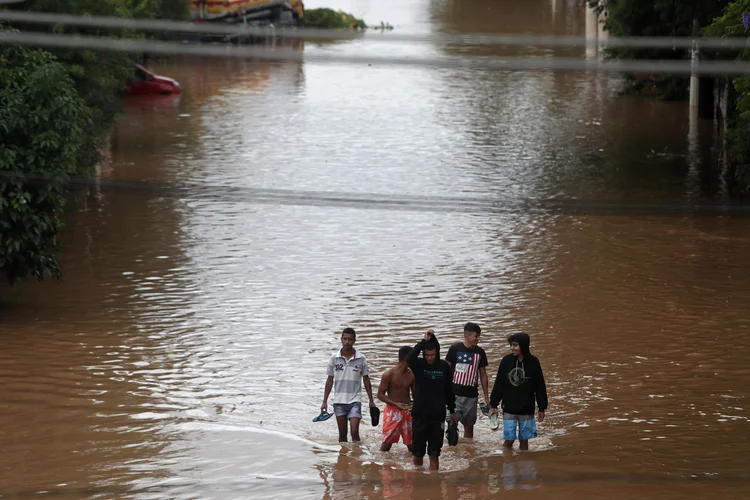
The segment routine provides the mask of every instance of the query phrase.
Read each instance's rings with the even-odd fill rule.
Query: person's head
[[[345,328],[342,333],[341,338],[342,347],[346,350],[351,349],[354,345],[356,341],[356,333],[354,329],[350,328]]]
[[[424,358],[427,364],[430,365],[435,364],[438,358],[438,349],[437,345],[433,344],[427,344],[424,349]]]
[[[510,345],[512,354],[517,357],[520,355],[526,356],[530,354],[530,337],[525,333],[521,332],[513,334],[508,337],[508,341]]]
[[[408,346],[404,346],[399,349],[398,354],[398,358],[399,362],[405,362],[412,349],[412,347]]]
[[[469,322],[464,326],[464,345],[468,348],[475,348],[478,344],[481,333],[481,329],[479,325],[475,323]]]
[[[437,362],[440,357],[440,345],[438,339],[433,332],[429,340],[425,344],[423,348],[423,356],[427,364],[431,365]]]

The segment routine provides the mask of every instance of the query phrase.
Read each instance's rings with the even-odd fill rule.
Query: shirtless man
[[[394,443],[398,443],[400,435],[407,448],[411,451],[412,435],[411,397],[414,387],[414,375],[408,367],[406,359],[413,348],[406,346],[399,349],[399,361],[396,365],[385,372],[381,380],[377,394],[378,399],[386,403],[383,424],[383,442],[381,446],[381,451],[389,451]]]

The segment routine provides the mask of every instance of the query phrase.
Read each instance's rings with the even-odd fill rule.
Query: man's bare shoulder
[[[408,368],[404,371],[397,371],[395,367],[388,370],[391,374],[392,378],[400,380],[413,378],[414,376],[413,372]]]

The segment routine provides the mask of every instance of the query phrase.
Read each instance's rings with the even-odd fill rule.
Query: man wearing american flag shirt
[[[488,377],[486,371],[488,361],[485,351],[477,345],[481,334],[481,328],[477,324],[470,322],[464,326],[464,341],[455,344],[450,347],[445,359],[451,366],[453,373],[453,387],[456,398],[456,415],[464,428],[464,438],[473,440],[473,428],[477,420],[478,384],[481,381],[485,404],[489,405]]]

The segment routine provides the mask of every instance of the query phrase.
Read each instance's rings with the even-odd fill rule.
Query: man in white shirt
[[[369,400],[370,407],[375,407],[366,357],[354,349],[356,338],[356,332],[351,328],[345,328],[341,336],[342,348],[330,357],[326,372],[328,377],[326,383],[321,411],[327,411],[327,403],[331,390],[334,389],[334,413],[336,417],[339,431],[339,442],[347,442],[347,420],[349,421],[352,441],[360,441],[359,430],[360,421],[362,417],[361,408],[361,384],[363,380]]]

